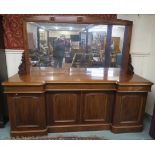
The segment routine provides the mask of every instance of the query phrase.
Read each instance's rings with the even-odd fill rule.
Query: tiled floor
[[[92,131],[76,132],[72,132],[56,133],[49,133],[48,136],[53,137],[61,137],[65,136],[69,137],[69,136],[73,137],[77,136],[82,137],[99,137],[112,140],[149,140],[153,139],[149,136],[150,120],[148,117],[145,117],[144,122],[144,130],[141,132],[131,133],[127,133],[115,134],[107,130],[101,131]],[[2,140],[6,139],[10,139],[10,126],[8,122],[5,126],[5,128],[0,128],[0,139]]]

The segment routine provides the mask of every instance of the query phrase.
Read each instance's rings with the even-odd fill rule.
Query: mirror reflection
[[[108,29],[109,31],[108,25],[83,24],[76,24],[54,23],[47,23],[31,22],[27,22],[27,29],[28,47],[30,63],[32,67],[47,67],[62,68],[71,67],[90,68],[105,67],[106,53],[109,53],[110,57],[108,65],[110,67],[120,67],[122,58],[122,52],[123,48],[124,36],[125,26],[114,25],[112,28],[111,36],[108,36]],[[107,43],[109,37],[110,39],[110,44]]]
[[[120,67],[122,59],[122,55],[123,49],[124,38],[125,26],[115,25],[113,25],[112,28],[111,46],[110,47],[111,51],[110,52],[110,67]]]

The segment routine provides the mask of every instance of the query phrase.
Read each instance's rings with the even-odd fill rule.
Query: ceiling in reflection
[[[84,30],[90,27],[91,26],[93,26],[93,24],[72,24],[58,23],[41,23],[37,22],[39,23],[30,22],[30,24],[33,24],[38,26],[43,29],[49,30],[53,30],[66,31],[74,31],[72,30],[77,31],[79,31]]]
[[[39,27],[40,27],[40,31],[48,30],[51,31],[49,30],[54,31],[77,31],[81,32],[79,31],[84,31],[88,29],[89,32],[100,31],[107,31],[107,25],[103,25],[89,24],[75,24],[59,23],[46,23],[36,22],[38,23],[34,22],[29,22],[29,24],[35,25]],[[114,29],[118,30],[124,28],[124,26],[118,25],[114,25],[113,28]]]
[[[61,31],[85,31],[87,29],[90,31],[107,31],[107,25],[103,25],[89,24],[75,24],[59,23],[41,23],[29,22],[29,24],[35,25],[39,27],[43,30]],[[118,25],[113,27],[116,28],[114,29],[124,28],[124,26],[120,26]]]

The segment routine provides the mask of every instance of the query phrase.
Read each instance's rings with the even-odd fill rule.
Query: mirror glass
[[[112,35],[111,39],[110,52],[110,67],[119,67],[121,66],[122,58],[123,47],[124,39],[125,26],[117,25],[113,25],[112,28]]]
[[[111,36],[108,36],[109,26],[107,25],[85,24],[77,24],[55,23],[28,22],[27,23],[27,31],[28,45],[29,57],[30,63],[32,67],[45,67],[62,68],[71,67],[88,68],[92,68],[105,67],[106,53],[108,53],[110,57],[110,60],[108,60],[109,67],[120,67],[121,64],[123,47],[125,26],[113,25],[111,31]],[[108,44],[109,39],[110,37],[110,44]]]

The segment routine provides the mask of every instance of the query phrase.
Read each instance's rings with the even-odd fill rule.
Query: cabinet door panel
[[[122,93],[118,94],[117,93],[116,102],[114,116],[113,122],[116,124],[125,125],[135,125],[141,123],[143,119],[144,109],[145,111],[146,94],[144,93],[123,93],[121,94]]]
[[[22,130],[29,129],[35,129],[40,128],[40,129],[45,127],[45,113],[44,98],[42,95],[38,95],[22,94],[14,95],[14,94],[8,96],[8,100],[10,116],[12,127],[14,129],[18,129]]]
[[[79,117],[79,104],[80,98],[79,93],[59,92],[57,93],[48,93],[47,98],[47,110],[48,124],[52,125],[53,124],[73,124],[77,122]]]
[[[112,107],[113,101],[113,95],[109,93],[96,92],[94,93],[86,93],[84,94],[83,111],[82,115],[83,119],[84,122],[101,123],[111,122]]]

